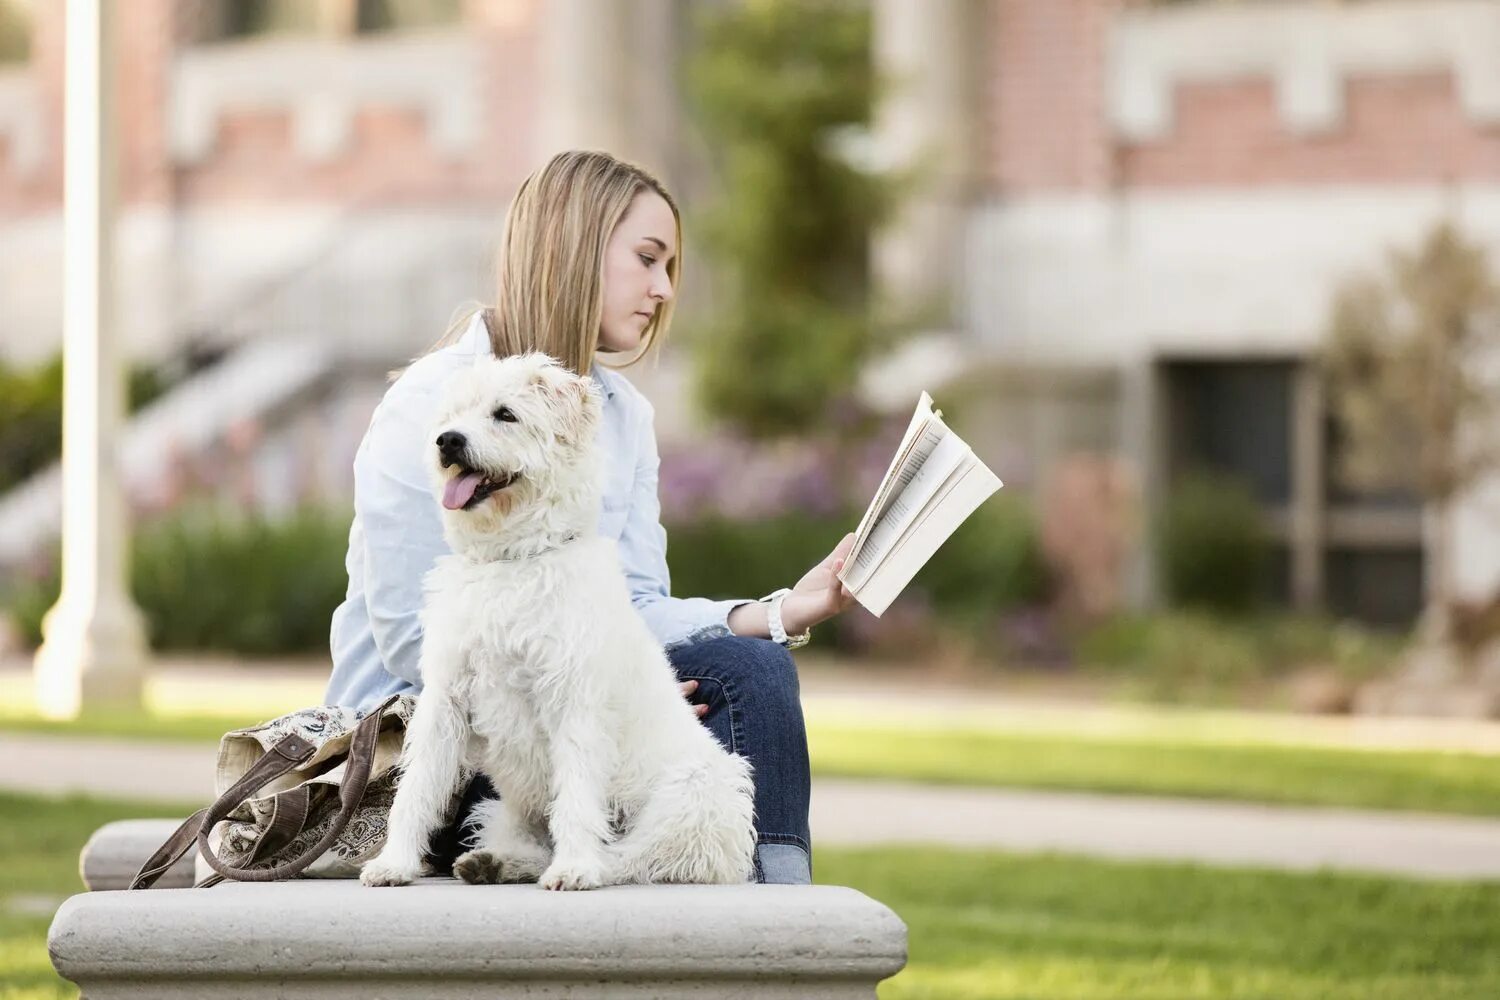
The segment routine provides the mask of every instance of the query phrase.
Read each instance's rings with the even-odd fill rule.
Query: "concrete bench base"
[[[179,821],[152,819],[114,821],[101,827],[84,846],[80,858],[80,873],[86,887],[92,890],[126,889],[144,862],[177,828]],[[165,872],[157,883],[158,888],[185,888],[194,885],[196,851],[192,851]]]
[[[374,889],[349,881],[301,880],[269,884],[227,883],[213,888],[91,892],[72,897],[57,911],[48,939],[53,965],[89,998],[416,998],[741,998],[875,997],[875,984],[902,969],[906,959],[906,927],[891,910],[854,890],[836,886],[621,886],[581,893],[550,893],[533,886],[471,886],[449,879],[426,879],[411,887]],[[94,852],[109,848],[109,838],[95,835]]]

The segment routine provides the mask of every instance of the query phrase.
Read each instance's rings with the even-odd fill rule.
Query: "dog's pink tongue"
[[[478,472],[470,472],[450,480],[446,484],[442,502],[445,508],[451,510],[457,510],[463,508],[472,498],[478,485],[482,479],[482,474]]]

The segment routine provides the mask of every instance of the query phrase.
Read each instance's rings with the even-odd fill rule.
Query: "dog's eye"
[[[508,406],[501,406],[493,412],[493,418],[498,421],[505,422],[516,422],[517,418]]]

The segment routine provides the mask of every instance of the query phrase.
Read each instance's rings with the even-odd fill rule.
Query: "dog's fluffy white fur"
[[[595,442],[602,404],[592,380],[576,376],[542,353],[482,360],[449,383],[430,450],[433,480],[451,553],[440,558],[426,578],[421,665],[424,686],[406,737],[401,778],[383,850],[361,870],[366,886],[403,885],[420,876],[430,835],[443,819],[466,767],[488,774],[502,798],[479,809],[470,851],[459,858],[454,871],[468,882],[537,882],[547,889],[586,889],[609,884],[654,882],[729,883],[748,881],[754,864],[753,791],[749,762],[722,749],[682,696],[663,650],[632,606],[613,542],[597,535],[603,469]]]

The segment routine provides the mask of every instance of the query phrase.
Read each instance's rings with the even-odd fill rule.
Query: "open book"
[[[931,396],[923,392],[904,438],[856,532],[853,546],[838,577],[864,607],[879,617],[941,545],[976,508],[1004,484],[943,421],[941,410],[934,411]]]

